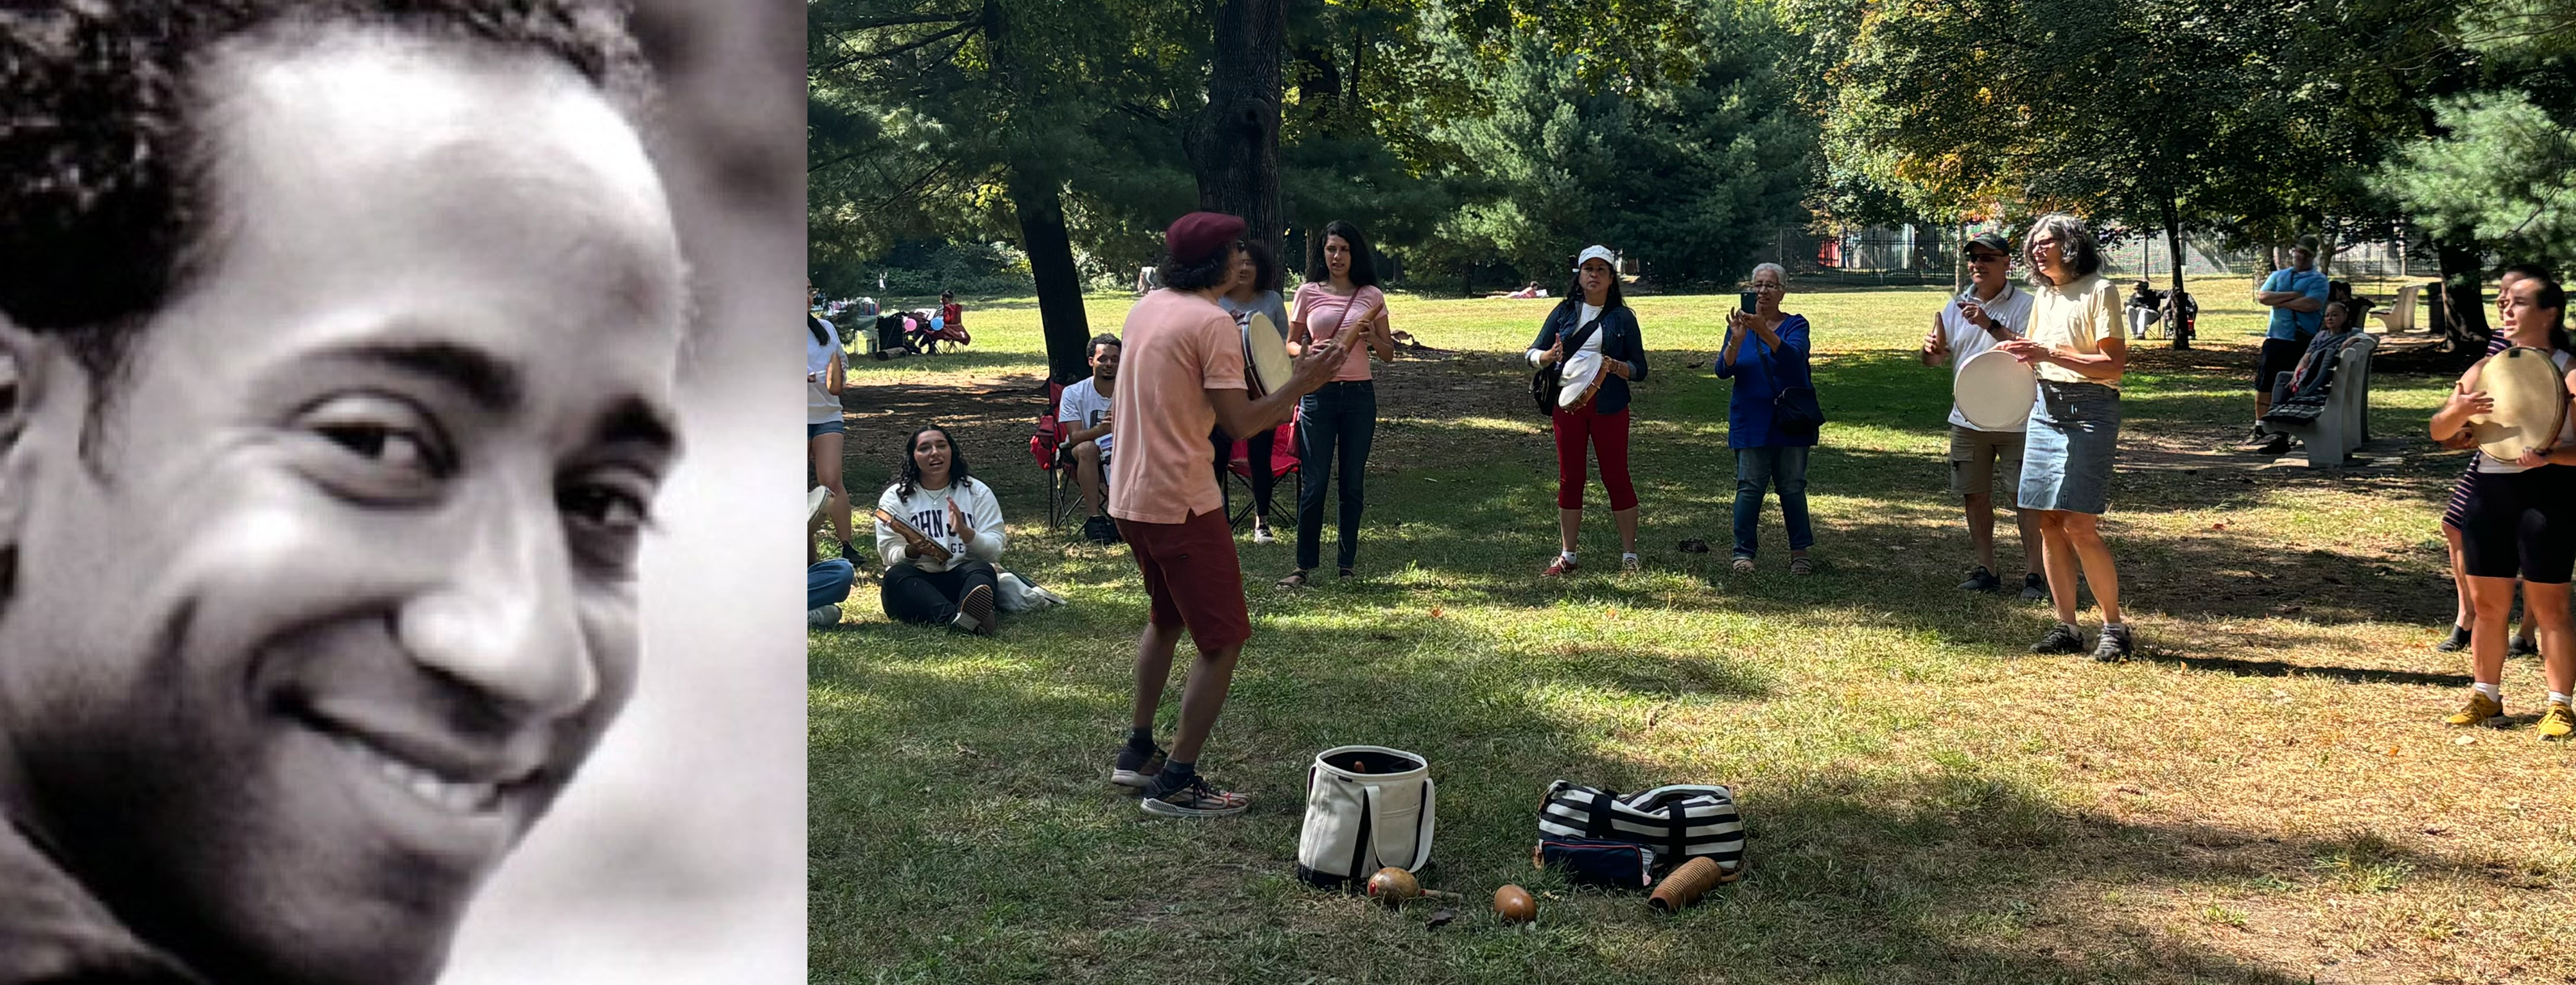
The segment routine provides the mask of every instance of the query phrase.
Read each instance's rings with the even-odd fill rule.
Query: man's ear
[[[39,460],[47,456],[38,447],[42,442],[31,439],[31,425],[43,400],[49,396],[46,381],[60,376],[47,367],[67,356],[58,339],[29,331],[5,316],[0,314],[0,606],[14,597],[19,549],[30,509]]]

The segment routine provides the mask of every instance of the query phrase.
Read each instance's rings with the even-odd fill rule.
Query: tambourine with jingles
[[[2494,410],[2469,418],[2478,445],[2485,454],[2504,462],[2515,462],[2526,452],[2545,452],[2556,444],[2570,403],[2563,373],[2547,350],[2514,346],[2486,359],[2470,389],[2484,392],[2493,400]]]

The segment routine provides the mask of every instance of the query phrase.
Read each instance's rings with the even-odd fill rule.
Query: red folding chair
[[[1227,466],[1228,487],[1242,487],[1244,506],[1232,512],[1228,521],[1234,529],[1246,528],[1260,504],[1252,492],[1251,479],[1255,467],[1267,467],[1273,482],[1273,506],[1282,493],[1286,494],[1291,520],[1302,486],[1294,427],[1300,413],[1293,411],[1290,420],[1282,423],[1274,430],[1269,462],[1259,466],[1249,461],[1250,451],[1248,442],[1241,440],[1234,441]],[[1266,517],[1275,531],[1280,525],[1275,517]],[[1281,478],[1288,480],[1281,489]]]
[[[1030,451],[1037,465],[1049,475],[1048,525],[1050,530],[1058,529],[1067,513],[1082,501],[1067,439],[1073,429],[1057,419],[1064,385],[1049,381],[1046,405],[1038,417],[1030,441]]]

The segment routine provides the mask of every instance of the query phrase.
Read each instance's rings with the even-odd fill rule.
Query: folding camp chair
[[[1273,433],[1270,462],[1257,465],[1249,461],[1250,451],[1247,441],[1238,440],[1233,443],[1226,470],[1227,495],[1230,499],[1236,486],[1242,488],[1243,506],[1230,512],[1228,519],[1231,526],[1237,529],[1248,527],[1259,502],[1252,492],[1251,479],[1254,467],[1267,467],[1273,480],[1273,507],[1278,506],[1284,494],[1289,518],[1287,529],[1294,529],[1294,513],[1302,484],[1295,434],[1297,414],[1292,412],[1291,419],[1277,426]],[[1278,516],[1267,516],[1268,525],[1275,530],[1282,528]],[[1283,478],[1290,480],[1284,483],[1277,481]]]

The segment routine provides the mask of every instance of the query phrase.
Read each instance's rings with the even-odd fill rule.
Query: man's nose
[[[488,518],[460,529],[448,576],[404,605],[400,619],[400,639],[413,660],[456,679],[494,699],[538,717],[558,717],[585,707],[599,692],[598,672],[580,629],[569,551],[550,501],[538,512],[522,506],[485,512]]]

